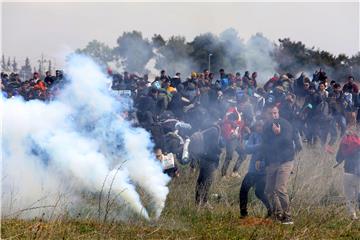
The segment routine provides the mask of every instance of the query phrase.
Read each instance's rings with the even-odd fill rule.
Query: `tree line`
[[[300,41],[294,41],[288,38],[284,38],[278,39],[278,42],[272,42],[265,37],[260,33],[255,34],[246,42],[240,38],[238,32],[234,29],[230,28],[218,35],[210,33],[201,34],[195,37],[192,41],[188,41],[182,36],[172,36],[166,40],[159,34],[154,34],[151,39],[144,38],[140,31],[124,32],[117,40],[117,45],[112,48],[103,43],[96,40],[89,42],[85,48],[76,50],[76,52],[86,54],[92,57],[102,66],[107,66],[109,62],[113,62],[124,67],[126,71],[143,73],[146,65],[152,57],[156,59],[155,69],[166,69],[168,73],[173,74],[180,72],[187,74],[191,71],[201,71],[209,66],[209,57],[211,62],[211,67],[214,72],[223,67],[228,71],[243,71],[250,70],[255,71],[258,69],[248,69],[257,65],[264,67],[271,64],[276,72],[283,73],[289,72],[293,74],[304,71],[312,71],[321,68],[330,73],[329,75],[337,80],[341,80],[349,74],[353,74],[357,80],[360,76],[360,51],[355,55],[350,57],[344,54],[335,55],[329,52],[314,47],[310,48]]]
[[[101,66],[105,68],[111,64],[130,72],[146,73],[149,69],[147,65],[150,59],[154,59],[155,63],[153,67],[157,69],[166,69],[169,74],[180,72],[185,75],[193,71],[199,71],[211,67],[211,71],[215,72],[222,68],[229,72],[260,71],[268,73],[285,73],[289,72],[295,74],[303,71],[312,72],[316,69],[322,68],[334,79],[340,81],[350,74],[360,80],[360,52],[350,57],[344,54],[335,55],[331,53],[314,47],[310,48],[300,41],[294,41],[288,38],[278,39],[278,42],[272,42],[260,33],[254,34],[246,43],[235,29],[230,28],[217,35],[210,33],[200,34],[189,42],[182,36],[172,36],[166,39],[159,34],[154,34],[151,39],[144,38],[140,31],[124,32],[118,37],[116,47],[109,47],[104,43],[97,40],[92,40],[83,48],[76,49],[75,53],[80,53],[90,56]],[[3,54],[1,66],[3,71],[20,72],[21,75],[28,76],[32,70],[29,59],[25,59],[25,64],[19,68],[14,57],[12,62],[9,56],[7,60]],[[39,71],[40,69],[34,67],[33,71]],[[51,61],[48,68],[51,69]],[[41,69],[45,69],[42,65]]]
[[[43,62],[39,60],[39,64],[37,68],[35,66],[32,68],[29,57],[26,57],[23,65],[19,67],[19,65],[15,57],[12,58],[12,62],[10,57],[6,58],[8,59],[6,60],[5,54],[2,54],[1,65],[1,71],[9,73],[9,72],[18,73],[22,79],[26,80],[32,77],[33,72],[37,72],[41,74],[41,76],[44,76],[46,71],[52,71],[52,64],[51,59],[47,61],[48,65],[46,66],[42,65],[44,64]]]

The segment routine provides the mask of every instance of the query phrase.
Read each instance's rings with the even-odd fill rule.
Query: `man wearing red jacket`
[[[344,161],[344,173],[343,177],[344,191],[346,200],[346,204],[349,212],[349,216],[350,216],[352,220],[359,220],[356,211],[356,202],[360,203],[360,133],[359,135],[356,126],[350,126],[345,135],[341,140],[340,144],[339,149],[336,156],[336,160],[338,163],[336,166],[340,164]]]
[[[232,160],[233,152],[237,151],[239,158],[236,163],[232,175],[234,177],[238,176],[237,170],[240,166],[242,162],[245,158],[242,152],[240,147],[241,139],[241,133],[244,127],[244,123],[241,118],[241,114],[238,111],[236,107],[231,107],[227,112],[224,118],[221,131],[222,132],[222,136],[225,142],[226,150],[226,155],[224,163],[221,171],[222,177],[226,176],[227,171],[230,161]]]

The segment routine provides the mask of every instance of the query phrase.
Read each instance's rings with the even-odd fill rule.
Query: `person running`
[[[338,163],[338,165],[344,162],[344,173],[343,177],[344,191],[346,200],[346,204],[348,209],[349,215],[352,220],[357,220],[359,219],[356,213],[356,202],[358,202],[360,208],[360,201],[359,197],[360,191],[360,137],[354,125],[347,130],[346,134],[342,137],[338,151],[336,156],[336,160]]]
[[[245,218],[248,214],[247,208],[248,198],[248,194],[249,190],[253,187],[255,188],[255,193],[256,197],[260,199],[267,209],[267,216],[271,216],[271,211],[269,202],[264,192],[265,188],[265,163],[261,158],[259,154],[259,150],[261,149],[263,128],[264,124],[262,120],[259,120],[255,123],[254,130],[250,135],[248,140],[244,147],[244,152],[247,154],[252,154],[249,166],[248,172],[245,176],[240,188],[240,192],[239,196],[240,202],[240,215]]]

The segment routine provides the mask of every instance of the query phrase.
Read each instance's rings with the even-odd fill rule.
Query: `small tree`
[[[17,66],[19,65],[17,63],[15,58],[14,56],[12,66],[13,72],[17,72],[18,70]]]
[[[21,78],[23,78],[23,80],[29,80],[27,79],[31,78],[32,74],[32,69],[30,63],[30,61],[28,57],[26,57],[24,66],[22,66],[19,73],[20,73]]]
[[[41,61],[39,61],[38,70],[37,72],[41,75],[40,76],[43,74],[42,71],[42,65]]]
[[[153,49],[151,44],[148,40],[143,38],[141,32],[135,31],[130,32],[125,32],[117,39],[118,47],[114,48],[114,53],[118,56],[126,60],[124,62],[127,71],[134,72],[142,72],[148,62],[153,56]]]
[[[199,69],[197,70],[202,70],[208,67],[209,60],[208,62],[209,56],[210,52],[212,54],[211,63],[211,72],[215,72],[221,68],[226,68],[225,64],[227,60],[226,47],[224,43],[215,35],[211,33],[206,33],[195,37],[193,41],[189,43],[193,50],[190,55],[194,62],[198,63]]]
[[[192,70],[196,70],[195,64],[190,57],[190,54],[192,50],[191,46],[186,43],[185,37],[179,36],[173,36],[166,42],[167,43],[158,50],[160,54],[157,58],[155,67],[158,69],[165,69],[170,74],[175,74],[176,72],[180,72],[183,74],[189,74]]]
[[[52,65],[51,60],[49,60],[48,69],[49,72],[53,71],[52,70]]]
[[[154,36],[152,38],[152,44],[155,48],[159,48],[164,46],[166,43],[166,42],[160,34],[154,34]]]
[[[11,61],[9,56],[8,59],[6,66],[6,70],[8,71],[11,71]]]
[[[99,64],[100,66],[105,67],[107,66],[109,62],[113,61],[114,59],[113,49],[108,46],[105,44],[96,40],[92,40],[94,41],[89,42],[85,48],[83,49],[77,49],[75,53],[83,54],[88,56],[92,58],[95,62]]]
[[[2,71],[6,71],[6,65],[5,56],[6,55],[2,54],[2,58],[1,65]]]

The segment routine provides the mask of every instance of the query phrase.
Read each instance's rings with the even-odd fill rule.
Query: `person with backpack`
[[[218,80],[220,84],[222,90],[225,90],[230,84],[230,82],[227,74],[225,74],[225,70],[224,69],[220,69],[219,71],[220,79]]]
[[[348,123],[351,124],[355,122],[360,122],[360,93],[358,85],[354,82],[354,78],[353,76],[349,76],[346,85],[345,83],[342,89],[343,93],[344,92],[346,103],[347,103],[346,107],[346,112],[345,112]]]
[[[305,125],[304,126],[304,131],[308,144],[314,146],[316,143],[317,138],[316,137],[316,121],[315,119],[317,106],[319,102],[319,95],[316,91],[316,90],[315,86],[310,86],[309,89],[309,94],[306,96],[304,104],[301,110]]]
[[[348,92],[344,92],[344,112],[347,124],[352,124],[356,122],[356,111],[355,98],[354,100],[355,94],[350,93]]]
[[[341,89],[342,89],[340,84],[336,82],[333,86],[333,93],[329,94],[329,96],[328,100],[331,113],[333,117],[333,120],[331,125],[331,129],[335,134],[337,131],[337,125],[338,125],[341,131],[341,135],[342,137],[345,133],[346,129],[346,125],[345,110],[346,104],[344,99],[344,95]]]
[[[315,136],[319,138],[322,146],[327,152],[334,153],[334,151],[332,148],[333,143],[332,142],[331,146],[327,145],[327,139],[328,135],[330,132],[330,126],[329,128],[332,118],[330,111],[329,106],[325,96],[320,94],[316,94],[315,97],[313,116],[311,120],[312,123],[314,127],[313,127],[315,135]],[[336,133],[335,136],[332,136],[336,138]]]
[[[158,109],[157,103],[158,99],[158,94],[159,90],[157,88],[153,87],[151,89],[150,87],[148,94],[141,97],[139,99],[135,106],[137,107],[137,112],[136,112],[138,120],[141,126],[148,130],[149,130],[156,120],[157,119]]]
[[[359,93],[359,88],[354,82],[354,77],[349,75],[348,80],[346,84],[345,83],[342,89],[343,92],[347,92],[352,94],[357,93]]]
[[[304,80],[306,77],[305,73],[303,71],[298,78],[294,81],[294,92],[298,98],[304,98],[306,93],[304,87]]]
[[[197,206],[212,209],[212,206],[208,202],[208,194],[210,190],[212,184],[214,180],[214,174],[219,164],[219,159],[221,151],[220,144],[220,128],[216,123],[215,125],[201,131],[195,132],[190,138],[189,150],[190,158],[198,159],[200,169],[198,178],[196,183],[195,194],[195,202]]]
[[[347,130],[346,134],[342,137],[341,142],[336,156],[337,166],[343,162],[344,162],[344,174],[343,178],[344,190],[346,200],[346,204],[349,212],[350,218],[353,220],[357,220],[359,219],[356,213],[356,202],[358,202],[358,207],[360,207],[359,199],[360,189],[360,137],[358,131],[354,125]]]
[[[261,148],[262,140],[262,135],[264,123],[261,119],[255,122],[254,131],[250,134],[249,138],[244,147],[244,152],[247,154],[252,154],[251,158],[248,171],[243,180],[240,189],[239,200],[240,198],[240,216],[244,217],[248,216],[247,206],[248,200],[248,194],[249,190],[253,187],[255,188],[255,194],[258,199],[260,199],[267,209],[267,216],[271,216],[271,211],[270,204],[265,194],[265,163],[261,157],[259,153]]]

